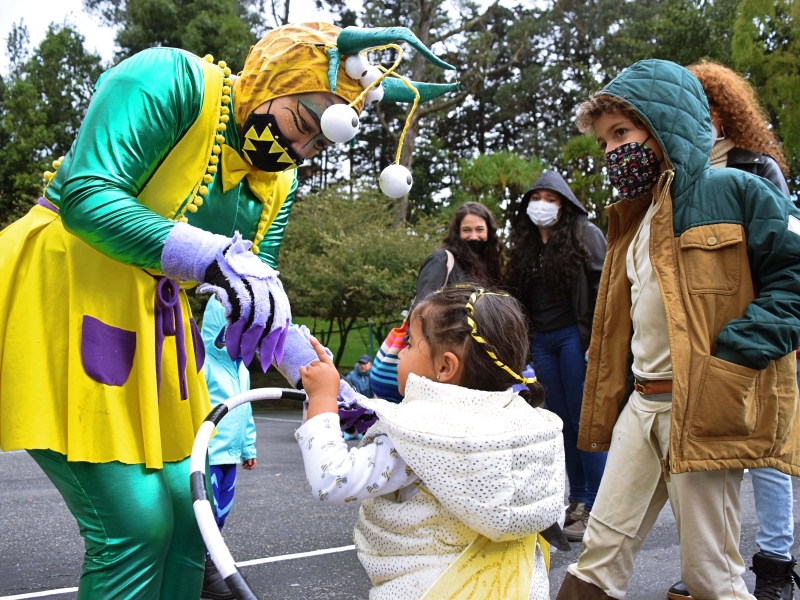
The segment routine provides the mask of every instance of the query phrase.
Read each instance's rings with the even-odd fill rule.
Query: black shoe
[[[667,595],[668,600],[690,600],[691,596],[687,589],[682,581],[680,581],[669,588]]]
[[[235,596],[231,593],[224,580],[209,556],[206,556],[205,569],[201,598],[213,600],[235,600]]]
[[[774,558],[759,552],[753,556],[753,565],[750,569],[756,574],[756,584],[753,594],[757,600],[792,600],[794,596],[794,588],[795,582],[800,588],[800,577],[793,569],[796,563],[794,556],[790,559]]]

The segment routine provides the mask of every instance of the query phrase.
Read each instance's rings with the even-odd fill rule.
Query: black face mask
[[[487,241],[483,240],[465,240],[467,245],[473,252],[479,256],[483,256],[485,249],[487,245]]]
[[[288,144],[284,146],[286,138],[280,130],[274,116],[268,112],[263,114],[250,113],[241,129],[243,133],[240,138],[243,156],[257,169],[268,172],[280,172],[299,166],[303,161]]]

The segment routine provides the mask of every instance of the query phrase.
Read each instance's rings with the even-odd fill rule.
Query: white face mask
[[[725,139],[725,138],[724,131],[722,136],[720,136],[720,134],[716,126],[712,123],[712,146],[716,144],[718,142]]]
[[[526,212],[529,217],[534,224],[540,227],[548,228],[555,224],[558,219],[559,206],[554,203],[538,200],[534,200],[529,202]]]

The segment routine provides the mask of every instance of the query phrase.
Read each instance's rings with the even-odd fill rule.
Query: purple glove
[[[274,359],[281,362],[288,326],[291,320],[290,306],[277,273],[250,251],[251,242],[243,240],[237,231],[232,239],[210,233],[184,223],[177,223],[167,237],[161,259],[162,272],[169,278],[201,282],[199,292],[213,292],[224,308],[229,325],[226,332],[226,346],[232,361],[241,358],[247,365],[260,347],[261,367],[265,372]]]
[[[285,345],[285,351],[282,360],[276,360],[275,366],[295,389],[301,385],[300,369],[319,359],[316,352],[310,342],[311,333],[306,326],[293,325],[289,327]],[[355,427],[359,433],[363,433],[373,424],[377,417],[373,411],[362,407],[357,403],[359,398],[363,398],[345,381],[341,379],[338,398],[340,426],[343,431]],[[325,348],[326,352],[332,357],[330,350]]]
[[[340,426],[343,431],[349,430],[354,427],[359,434],[362,434],[370,428],[378,418],[376,414],[372,410],[365,408],[358,404],[358,398],[365,398],[357,393],[346,381],[341,380],[338,401],[338,411],[340,419]]]

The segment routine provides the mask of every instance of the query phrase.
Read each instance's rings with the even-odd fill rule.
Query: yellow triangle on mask
[[[273,142],[272,146],[270,148],[269,152],[272,153],[280,153],[284,152],[284,150],[282,146],[276,142]]]
[[[265,127],[265,128],[261,135],[258,139],[262,141],[274,141],[274,137],[269,127]]]
[[[279,163],[286,163],[293,164],[293,162],[289,156],[284,152],[282,156],[276,161]]]
[[[244,145],[243,146],[243,150],[257,151],[255,150],[257,150],[253,143],[249,139],[245,139]]]
[[[246,131],[245,138],[250,139],[255,139],[255,140],[259,139],[257,134],[253,126],[251,126],[251,127],[247,132]]]

